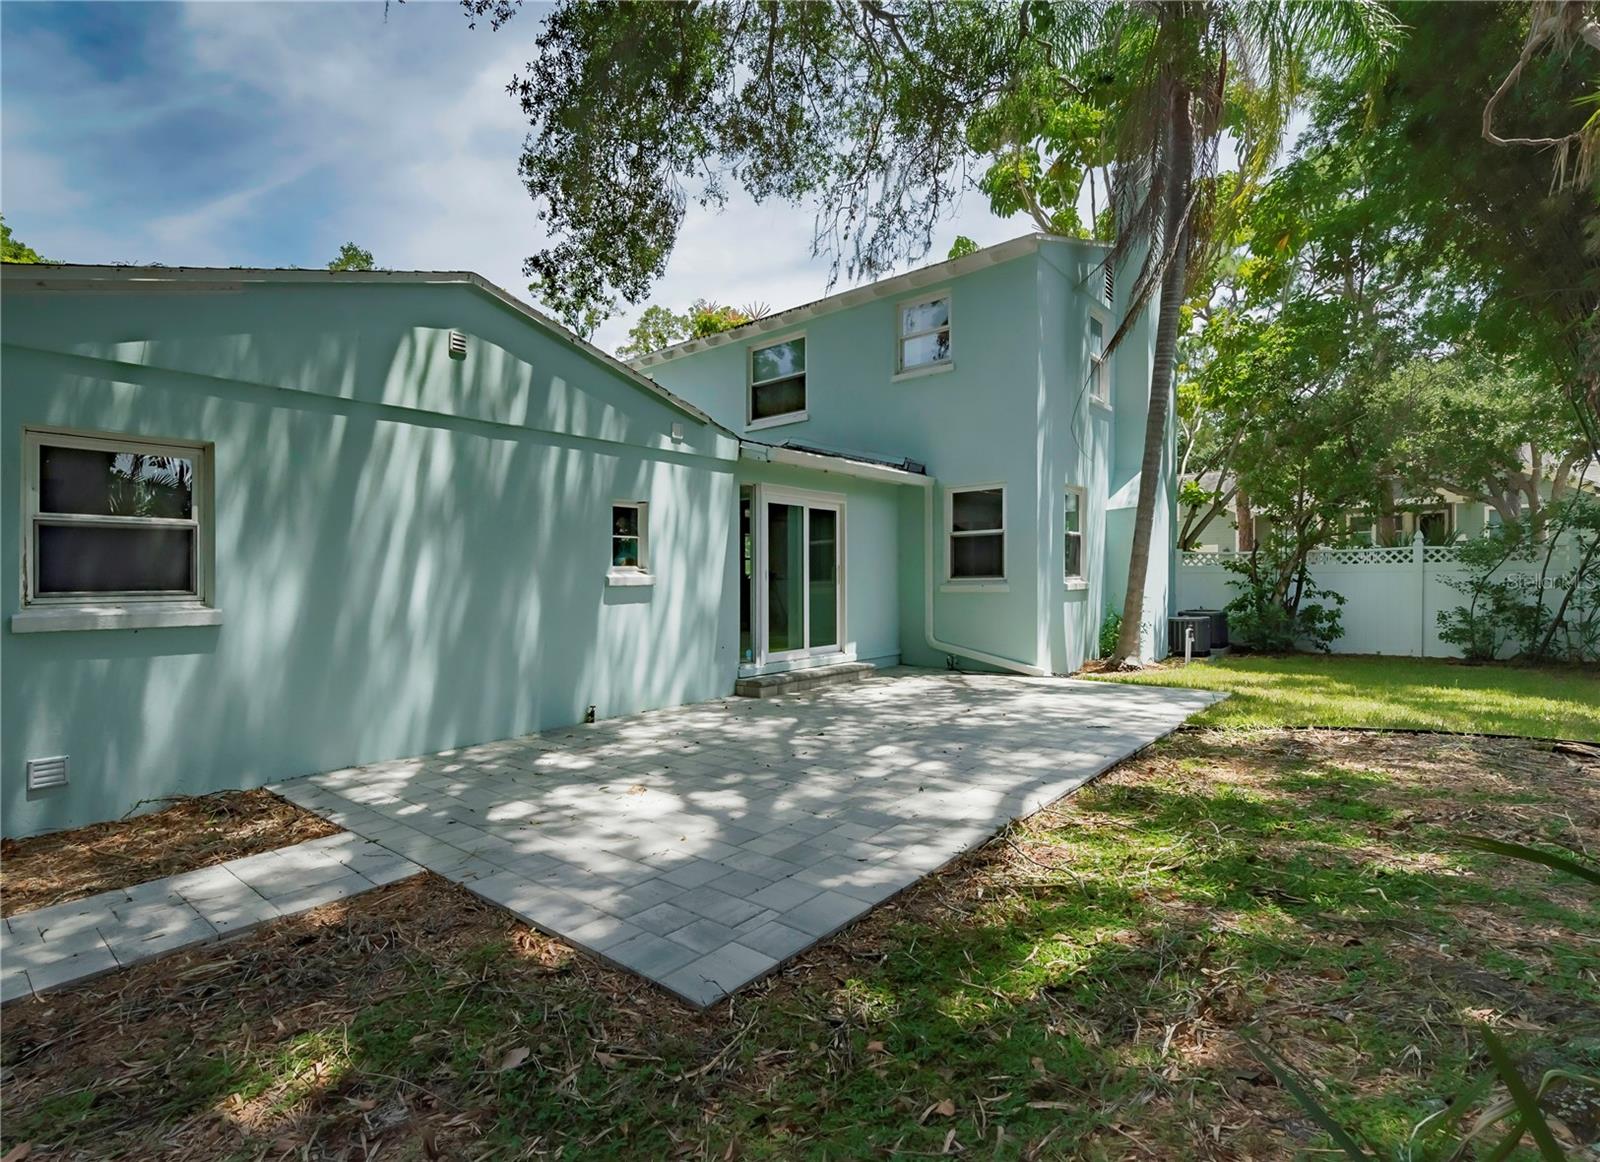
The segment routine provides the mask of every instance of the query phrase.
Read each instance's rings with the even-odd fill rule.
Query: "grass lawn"
[[[1468,665],[1441,659],[1328,655],[1234,656],[1187,666],[1163,664],[1131,675],[1084,675],[1104,680],[1221,690],[1233,696],[1194,719],[1197,724],[1227,727],[1334,726],[1428,729],[1600,741],[1600,670]]]
[[[5,1011],[3,1149],[33,1143],[33,1158],[875,1158],[959,1153],[981,1158],[1328,1158],[1330,1144],[1244,1049],[1237,1034],[1247,1028],[1325,1086],[1324,1099],[1347,1125],[1387,1145],[1452,1098],[1486,1062],[1470,1030],[1476,1020],[1494,1023],[1533,1076],[1555,1065],[1600,1066],[1599,907],[1593,894],[1551,872],[1452,846],[1462,830],[1600,850],[1600,780],[1588,756],[1533,742],[1324,732],[1202,730],[1175,736],[874,913],[772,978],[703,1015],[526,927],[441,880],[425,876],[273,926],[243,940],[164,959]],[[1600,1140],[1600,1115],[1565,1111],[1573,1138]]]

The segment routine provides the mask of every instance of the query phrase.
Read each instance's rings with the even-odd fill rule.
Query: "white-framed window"
[[[749,349],[748,426],[753,427],[804,419],[806,414],[806,339],[803,334]]]
[[[1080,487],[1067,485],[1064,496],[1064,576],[1067,581],[1084,581],[1083,564],[1083,506],[1084,492]]]
[[[614,502],[611,511],[611,570],[618,571],[648,572],[648,505],[644,502]]]
[[[114,607],[193,607],[207,604],[210,594],[211,516],[209,511],[211,448],[209,444],[28,428],[24,430],[23,605],[69,615],[74,607],[95,609],[103,620]],[[95,628],[94,623],[63,623],[58,628]],[[149,620],[145,624],[179,624]]]
[[[949,576],[952,581],[971,580],[1003,580],[1005,576],[1005,523],[1004,486],[992,485],[952,489],[948,492]]]
[[[951,300],[948,292],[940,292],[903,303],[898,307],[897,336],[897,373],[904,373],[948,365],[951,360]]]
[[[1089,389],[1091,400],[1109,406],[1111,398],[1110,365],[1109,357],[1106,353],[1107,331],[1106,319],[1095,313],[1090,313],[1088,325]]]

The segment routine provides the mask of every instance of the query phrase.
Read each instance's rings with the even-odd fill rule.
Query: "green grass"
[[[1266,728],[1310,726],[1422,729],[1600,741],[1600,670],[1470,665],[1443,660],[1395,657],[1298,655],[1228,657],[1211,662],[1162,666],[1128,675],[1093,675],[1102,680],[1225,691],[1232,696],[1194,719],[1195,724],[1235,728]]]
[[[1326,1144],[1242,1048],[1235,1033],[1249,1028],[1323,1085],[1319,1095],[1346,1126],[1392,1144],[1486,1064],[1468,1028],[1479,1013],[1499,1014],[1515,1049],[1540,1065],[1600,1066],[1600,1009],[1587,934],[1600,919],[1593,899],[1542,868],[1514,864],[1452,844],[1466,804],[1517,801],[1515,829],[1568,845],[1592,844],[1595,797],[1567,758],[1529,771],[1530,743],[1493,743],[1462,759],[1427,740],[1322,741],[1204,732],[1177,736],[844,934],[796,975],[700,1017],[670,1006],[636,980],[572,958],[532,958],[505,918],[444,885],[399,885],[386,906],[321,929],[278,926],[259,941],[200,954],[236,962],[186,985],[172,963],[64,1022],[55,1003],[7,1010],[5,1149],[27,1140],[108,1157],[150,1157],[171,1134],[195,1156],[257,1158],[315,1142],[333,1157],[363,1134],[383,1139],[382,1157],[830,1159],[933,1155],[958,1147],[972,1157],[1089,1158],[1210,1156],[1327,1157]],[[532,1054],[517,1069],[497,1066],[518,1045]],[[188,1136],[228,1121],[202,1148]]]

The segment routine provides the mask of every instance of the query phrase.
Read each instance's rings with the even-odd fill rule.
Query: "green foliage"
[[[1114,608],[1108,607],[1103,618],[1098,635],[1098,658],[1109,658],[1115,650],[1120,634],[1122,622],[1122,614]]]
[[[645,308],[629,332],[629,341],[617,349],[622,358],[633,358],[687,340],[701,338],[727,331],[765,316],[770,310],[765,304],[755,303],[740,307],[721,304],[713,300],[696,299],[684,313],[677,313],[664,306],[654,304]]]
[[[1592,447],[1600,442],[1595,414],[1600,392],[1600,174],[1581,185],[1560,186],[1551,182],[1549,156],[1537,150],[1497,147],[1484,140],[1484,109],[1494,90],[1517,63],[1539,5],[1507,3],[1454,5],[1413,2],[1397,4],[1396,15],[1410,31],[1400,44],[1388,82],[1375,103],[1363,89],[1336,77],[1322,88],[1312,109],[1312,130],[1301,160],[1345,174],[1339,184],[1361,194],[1357,212],[1392,252],[1388,264],[1398,278],[1393,301],[1404,308],[1422,340],[1458,342],[1470,334],[1490,352],[1511,356],[1545,385],[1551,415],[1565,396]],[[1590,113],[1581,102],[1592,88],[1594,50],[1580,45],[1568,61],[1559,53],[1540,54],[1530,61],[1495,113],[1496,130],[1504,136],[1551,137],[1579,129]]]
[[[374,257],[371,252],[358,246],[353,242],[347,242],[341,245],[338,255],[326,265],[330,271],[370,271],[375,269]]]
[[[744,309],[705,300],[697,300],[689,310],[688,338],[702,338],[730,330],[752,321],[757,316]]]
[[[1571,485],[1575,473],[1589,452],[1571,409],[1559,406],[1557,389],[1519,360],[1494,356],[1474,343],[1442,357],[1422,355],[1405,362],[1374,384],[1367,397],[1385,437],[1388,470],[1409,496],[1443,488],[1494,506],[1509,520],[1520,511],[1529,512],[1534,536],[1540,535],[1544,522],[1544,484],[1557,497]]]
[[[615,310],[615,299],[589,300],[537,276],[528,285],[529,294],[580,339],[586,342],[591,339],[600,326]]]
[[[16,239],[11,229],[0,215],[0,261],[15,263],[41,263],[51,261],[40,256],[35,250]]]
[[[689,334],[689,319],[687,315],[674,312],[664,305],[650,304],[643,309],[628,333],[628,341],[617,349],[617,355],[622,358],[635,358],[672,345],[685,339]]]
[[[1552,506],[1537,528],[1531,518],[1514,519],[1459,547],[1465,575],[1445,582],[1467,596],[1467,603],[1436,614],[1441,639],[1457,646],[1471,660],[1490,661],[1501,657],[1509,644],[1516,656],[1529,660],[1585,663],[1600,660],[1600,501],[1586,494],[1574,494]]]
[[[1224,562],[1237,577],[1228,583],[1239,592],[1225,607],[1229,617],[1229,635],[1252,649],[1272,653],[1286,653],[1308,645],[1326,653],[1343,632],[1340,610],[1345,601],[1343,595],[1318,587],[1303,567],[1304,557],[1276,538],[1248,555]]]
[[[947,260],[954,260],[976,252],[981,248],[976,241],[965,235],[958,235],[947,252]]]

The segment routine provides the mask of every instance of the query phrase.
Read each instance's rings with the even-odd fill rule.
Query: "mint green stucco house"
[[[741,677],[856,661],[1067,673],[1090,655],[1105,607],[1120,602],[1137,479],[1153,322],[1142,320],[1109,361],[1094,354],[1117,316],[1098,245],[1032,236],[823,300],[625,367],[471,273],[6,266],[0,279],[1,559],[9,576],[0,644],[0,806],[7,836],[116,817],[145,800],[271,780],[726,695]],[[1156,552],[1146,600],[1152,621],[1166,612],[1171,552]],[[1170,543],[1171,482],[1158,505],[1158,545]]]

